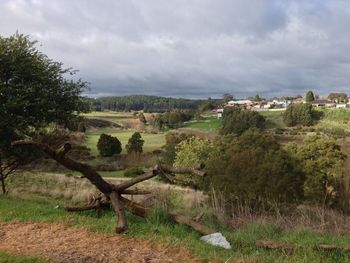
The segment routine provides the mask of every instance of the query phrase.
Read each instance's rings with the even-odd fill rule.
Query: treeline
[[[178,109],[189,109],[193,110],[198,108],[203,102],[203,100],[198,100],[178,98],[172,98],[155,96],[141,95],[131,95],[129,96],[119,96],[103,97],[95,99],[87,99],[90,105],[90,109],[93,111],[101,111],[105,110],[118,111],[137,111],[142,110],[145,112],[164,112],[173,110]]]

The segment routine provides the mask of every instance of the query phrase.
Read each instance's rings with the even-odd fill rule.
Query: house
[[[216,110],[217,116],[218,119],[222,118],[222,116],[224,109],[223,108],[219,108]]]
[[[315,107],[322,107],[331,108],[336,107],[336,103],[333,102],[329,100],[323,99],[317,99],[313,101],[312,100],[312,105]]]
[[[226,107],[246,107],[251,106],[255,103],[253,101],[249,100],[235,100],[237,101],[232,100],[228,102],[225,106]]]
[[[337,105],[336,103],[336,108],[347,108],[347,104],[345,103],[338,103]]]

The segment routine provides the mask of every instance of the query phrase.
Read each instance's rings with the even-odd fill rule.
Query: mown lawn
[[[96,145],[101,134],[105,133],[109,135],[117,137],[121,141],[122,147],[122,153],[126,153],[125,147],[129,139],[135,131],[131,130],[104,129],[99,129],[94,131],[86,133],[86,138],[85,145],[91,149],[91,154],[95,156],[99,156],[98,150]],[[145,142],[144,143],[143,152],[151,152],[162,147],[165,143],[165,138],[163,133],[154,134],[146,133],[141,133],[142,138]]]
[[[200,130],[210,132],[216,132],[220,129],[222,121],[221,119],[215,118],[205,118],[207,119],[196,121],[190,121],[185,123],[183,127],[186,128],[188,128]]]
[[[124,125],[131,120],[135,118],[134,117],[132,113],[128,112],[89,112],[91,113],[81,114],[81,116],[88,118],[93,118],[105,120],[121,125]]]
[[[161,209],[154,209],[147,219],[142,219],[128,214],[130,231],[124,236],[150,240],[164,245],[183,246],[196,256],[206,261],[216,259],[228,262],[234,262],[239,259],[258,259],[264,262],[350,262],[350,254],[342,252],[332,252],[324,253],[314,249],[317,244],[329,244],[346,245],[350,243],[350,235],[338,236],[330,234],[321,234],[308,231],[282,230],[273,225],[266,225],[250,224],[236,230],[230,230],[217,227],[226,237],[232,246],[232,250],[226,250],[209,245],[199,240],[200,235],[185,226],[173,223]],[[59,222],[72,227],[82,227],[92,231],[114,235],[115,217],[112,211],[104,211],[99,219],[94,212],[67,213],[63,210],[64,200],[32,195],[22,199],[15,197],[1,197],[0,208],[0,221],[8,222],[12,221],[53,222]],[[297,246],[296,251],[290,254],[278,251],[260,249],[255,246],[255,241],[260,239],[270,239],[284,241]]]

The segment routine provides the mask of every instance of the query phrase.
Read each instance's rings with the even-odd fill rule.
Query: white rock
[[[218,232],[219,233],[214,233],[209,235],[203,236],[199,239],[206,242],[212,245],[220,247],[227,249],[231,249],[231,245],[230,244],[222,234]]]

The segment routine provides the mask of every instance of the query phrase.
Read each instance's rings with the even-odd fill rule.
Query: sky
[[[12,35],[17,31],[30,36],[32,40],[38,40],[38,48],[52,59],[64,63],[64,67],[72,67],[79,70],[77,76],[90,83],[89,96],[123,95],[138,94],[194,98],[221,97],[223,93],[230,93],[241,98],[258,94],[264,97],[304,94],[309,89],[322,96],[334,91],[348,92],[350,87],[350,0],[171,0],[0,0],[0,35],[4,37]]]

